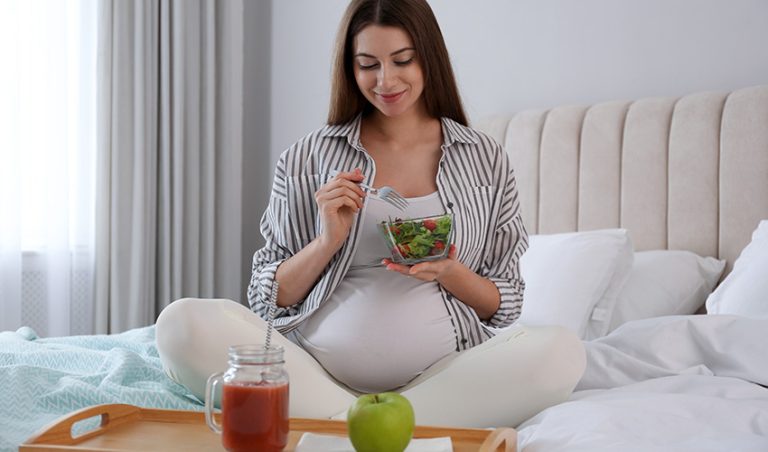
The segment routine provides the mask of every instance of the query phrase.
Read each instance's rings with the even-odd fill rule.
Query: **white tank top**
[[[373,196],[367,198],[360,237],[350,269],[334,292],[296,331],[295,340],[319,361],[322,366],[339,381],[360,392],[379,392],[395,389],[406,384],[438,360],[455,350],[456,333],[436,282],[426,282],[388,270],[380,265],[382,258],[391,257],[377,227],[378,223],[391,217],[412,218],[442,214],[444,211],[437,192],[426,196],[409,199],[409,207],[403,212]]]

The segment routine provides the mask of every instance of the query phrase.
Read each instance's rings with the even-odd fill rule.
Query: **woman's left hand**
[[[460,264],[456,259],[457,251],[455,245],[451,244],[447,257],[439,260],[418,263],[412,266],[394,263],[389,259],[383,259],[382,262],[388,270],[398,272],[404,275],[413,277],[423,281],[434,281],[438,279],[449,272],[455,265]]]

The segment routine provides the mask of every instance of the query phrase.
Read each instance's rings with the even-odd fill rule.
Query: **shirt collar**
[[[457,142],[468,144],[476,144],[479,142],[470,129],[449,118],[443,117],[441,119],[444,147],[448,148],[453,144]],[[344,124],[332,125],[327,125],[321,135],[328,137],[346,137],[350,145],[356,148],[362,148],[360,141],[360,133],[362,114],[358,114],[356,118]]]
[[[471,129],[447,117],[442,117],[441,120],[442,125],[444,146],[449,147],[456,142],[468,144],[478,144],[478,141]]]
[[[346,137],[350,145],[358,149],[362,148],[360,141],[360,132],[362,113],[357,115],[357,117],[346,123],[334,125],[327,125],[321,135],[328,137]]]

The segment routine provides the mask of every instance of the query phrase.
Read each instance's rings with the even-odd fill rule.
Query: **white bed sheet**
[[[654,318],[627,323],[606,337],[585,343],[588,362],[586,372],[569,402],[549,408],[519,426],[519,449],[525,452],[552,451],[768,451],[768,373],[768,320],[719,315],[697,315]]]

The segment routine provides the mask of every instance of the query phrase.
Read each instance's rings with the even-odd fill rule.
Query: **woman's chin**
[[[397,104],[380,104],[375,105],[377,110],[383,115],[388,118],[392,118],[392,119],[400,117],[406,114],[412,110],[409,106]]]

